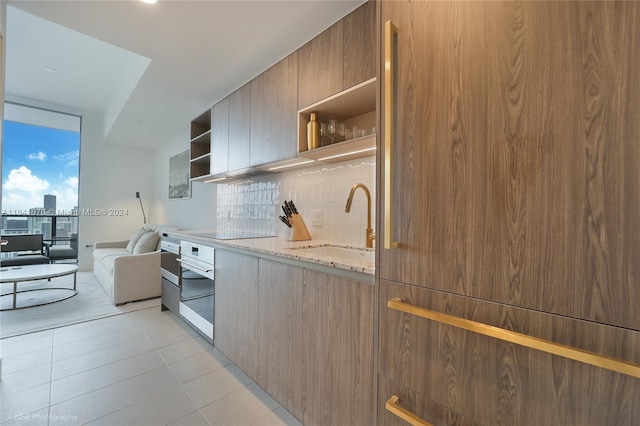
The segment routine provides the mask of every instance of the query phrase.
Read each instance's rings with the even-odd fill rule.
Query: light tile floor
[[[156,307],[60,328],[0,340],[2,359],[2,377],[0,381],[0,425],[106,425],[110,426],[133,425],[240,425],[272,426],[281,425],[297,425],[301,424],[235,366],[174,314]]]

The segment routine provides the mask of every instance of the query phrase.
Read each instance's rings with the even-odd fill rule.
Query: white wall
[[[143,202],[148,224],[152,222],[155,214],[155,152],[147,148],[134,148],[112,144],[105,144],[102,137],[102,116],[98,114],[84,113],[82,124],[79,193],[79,270],[92,270],[92,245],[97,241],[123,240],[128,238],[135,230],[143,224],[143,218],[139,202],[135,197],[135,192],[139,191]]]
[[[173,226],[181,228],[197,230],[216,230],[216,184],[192,183],[191,193],[191,199],[170,200],[168,196],[169,174],[169,158],[189,148],[189,123],[185,123],[185,132],[173,141],[160,148],[156,151],[155,164],[155,172],[156,176],[155,187],[154,223]]]

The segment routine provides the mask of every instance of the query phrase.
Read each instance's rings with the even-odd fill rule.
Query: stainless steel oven
[[[215,248],[201,244],[185,241],[180,241],[180,257],[176,260],[180,265],[180,292],[179,315],[204,335],[213,343],[214,317],[214,270]]]

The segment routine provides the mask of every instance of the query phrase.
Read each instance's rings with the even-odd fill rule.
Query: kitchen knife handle
[[[386,21],[384,31],[384,139],[384,203],[383,207],[384,211],[384,230],[383,243],[385,249],[393,249],[398,247],[398,243],[394,241],[393,236],[393,147],[394,125],[394,109],[395,59],[394,39],[397,37],[397,29],[391,21]]]

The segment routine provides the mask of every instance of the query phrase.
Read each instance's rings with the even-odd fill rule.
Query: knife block
[[[293,214],[289,219],[292,226],[292,232],[289,239],[291,241],[304,241],[312,239],[303,219],[300,214]]]

